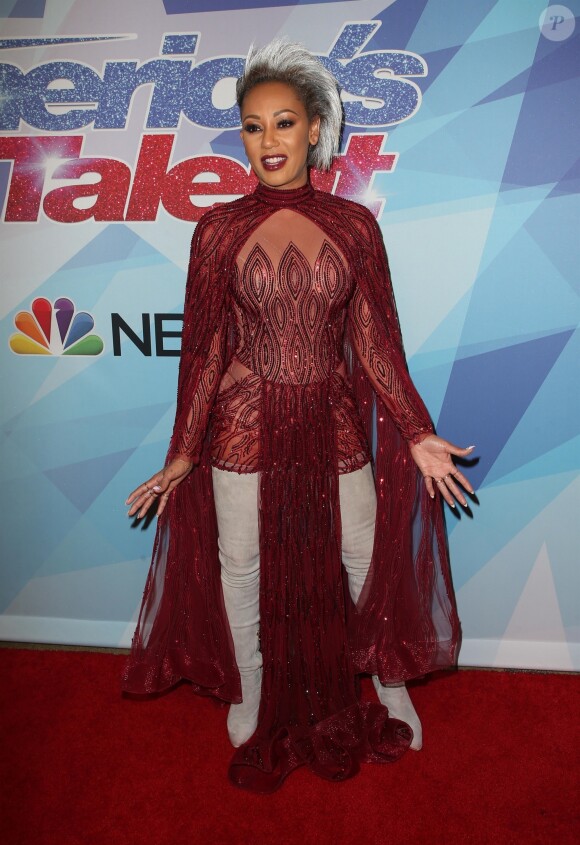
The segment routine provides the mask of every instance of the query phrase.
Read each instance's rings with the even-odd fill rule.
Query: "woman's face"
[[[244,98],[241,109],[242,126],[241,135],[247,157],[259,181],[269,187],[287,189],[301,187],[307,183],[307,159],[309,144],[315,145],[318,141],[320,118],[316,117],[310,121],[304,106],[293,88],[281,82],[268,82],[258,84],[249,91]]]

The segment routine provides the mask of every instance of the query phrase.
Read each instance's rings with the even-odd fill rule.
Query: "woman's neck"
[[[311,198],[314,194],[314,190],[310,183],[308,182],[297,188],[287,189],[279,188],[275,188],[259,183],[254,192],[254,196],[263,201],[270,204],[282,206],[295,205],[307,199]]]

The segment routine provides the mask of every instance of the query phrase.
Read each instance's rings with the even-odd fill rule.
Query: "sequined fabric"
[[[348,307],[354,291],[354,283],[347,264],[336,243],[315,223],[292,207],[274,207],[273,211],[252,233],[238,254],[230,287],[230,311],[236,338],[234,357],[221,380],[211,415],[211,460],[216,467],[250,473],[260,469],[260,448],[259,444],[261,384],[265,381],[288,384],[307,384],[321,381],[331,376],[332,398],[330,410],[335,422],[339,472],[348,472],[361,468],[370,458],[369,448],[347,377],[343,353],[343,339]]]
[[[259,187],[253,194],[206,213],[195,230],[188,278],[176,417],[168,458],[185,454],[198,464],[174,492],[158,525],[154,553],[131,651],[123,676],[123,689],[136,693],[154,693],[187,678],[199,693],[239,702],[241,689],[221,591],[211,464],[241,472],[260,472],[260,638],[265,667],[257,733],[233,755],[229,776],[240,787],[260,792],[273,792],[292,769],[304,764],[318,775],[339,781],[354,774],[362,760],[395,760],[408,748],[412,732],[379,705],[361,705],[356,697],[355,673],[377,673],[384,684],[404,680],[455,664],[460,632],[447,554],[441,504],[430,499],[408,447],[434,429],[408,374],[382,237],[374,217],[363,207],[305,186],[290,192]],[[376,448],[373,464],[377,494],[375,541],[370,571],[355,607],[341,572],[338,475],[367,462],[375,422]]]
[[[273,792],[296,766],[305,765],[323,778],[339,781],[355,775],[361,760],[395,761],[408,749],[413,733],[405,723],[389,718],[387,709],[359,704],[348,644],[340,548],[340,516],[335,441],[329,379],[303,385],[264,381],[262,388],[261,414],[271,435],[264,442],[260,480],[260,638],[263,661],[262,695],[257,731],[234,755],[229,770],[230,780],[237,786],[261,792]]]

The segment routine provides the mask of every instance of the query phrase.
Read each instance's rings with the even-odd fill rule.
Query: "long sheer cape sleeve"
[[[388,262],[380,228],[371,213],[360,205],[348,213],[351,236],[355,244],[349,255],[355,279],[355,289],[349,308],[345,349],[350,366],[352,384],[369,442],[375,442],[373,465],[377,495],[377,513],[373,557],[367,580],[356,607],[351,609],[351,639],[354,661],[360,670],[378,674],[383,683],[409,679],[455,664],[460,643],[460,626],[452,583],[442,505],[438,499],[432,500],[408,447],[434,431],[429,414],[408,373]]]
[[[173,686],[186,677],[196,692],[230,701],[241,701],[241,689],[231,636],[223,602],[217,546],[217,529],[210,464],[203,456],[207,450],[207,422],[227,354],[228,310],[227,306],[228,274],[224,259],[228,220],[227,210],[207,212],[198,224],[193,237],[187,279],[175,422],[166,462],[180,455],[194,462],[193,469],[171,494],[166,509],[158,521],[152,558],[130,653],[122,673],[122,689],[130,693],[156,693]]]

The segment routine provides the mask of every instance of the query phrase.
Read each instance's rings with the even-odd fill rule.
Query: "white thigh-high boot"
[[[242,474],[212,467],[212,477],[218,527],[218,545],[221,568],[221,577],[225,606],[234,644],[236,660],[240,674],[243,701],[238,704],[231,704],[227,721],[228,733],[233,746],[238,747],[250,738],[256,729],[261,693],[262,671],[262,657],[259,647],[259,553],[258,508],[258,473]]]
[[[362,590],[370,564],[373,548],[376,511],[376,494],[371,464],[367,463],[362,469],[340,475],[339,482],[340,505],[342,526],[342,560],[348,575],[349,590],[355,604]],[[420,750],[422,746],[422,726],[410,698],[404,682],[383,686],[376,674],[372,679],[380,701],[388,709],[391,716],[407,723],[413,729],[413,740],[410,747],[415,750]]]

